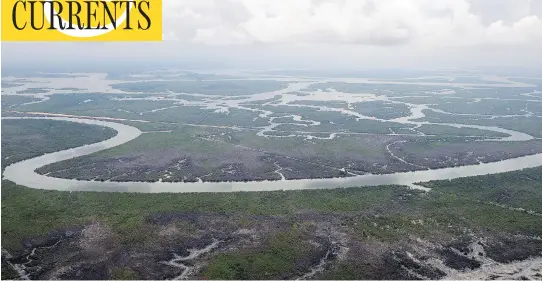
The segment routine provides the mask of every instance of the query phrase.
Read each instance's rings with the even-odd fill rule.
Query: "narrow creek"
[[[213,242],[201,249],[193,248],[195,249],[189,249],[189,256],[181,256],[175,253],[174,256],[171,260],[163,262],[161,263],[163,264],[181,269],[182,271],[180,275],[176,276],[173,280],[185,280],[193,272],[194,266],[186,262],[191,261],[196,259],[205,254],[210,252],[214,249],[218,247],[218,246],[222,241],[213,238]]]

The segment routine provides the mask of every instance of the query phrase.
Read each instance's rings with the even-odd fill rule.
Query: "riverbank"
[[[423,183],[429,192],[414,190],[398,185],[361,188],[259,192],[152,194],[98,192],[69,192],[35,189],[17,185],[9,181],[2,181],[2,222],[3,278],[14,278],[22,274],[34,279],[167,279],[176,277],[218,279],[293,279],[311,277],[325,279],[378,279],[443,278],[481,270],[485,273],[500,266],[485,266],[489,259],[503,265],[523,266],[541,256],[542,212],[538,203],[542,198],[542,167],[500,174]],[[458,254],[471,248],[480,250],[477,243],[482,243],[486,259]],[[40,138],[57,138],[39,130],[31,135],[42,134]],[[76,146],[87,143],[85,138],[78,138]],[[49,121],[52,128],[63,121]]]
[[[27,187],[50,190],[73,191],[96,191],[152,193],[172,193],[264,191],[318,189],[329,189],[359,186],[394,185],[404,185],[416,189],[427,190],[415,183],[437,180],[443,180],[507,172],[540,166],[542,162],[542,154],[538,154],[515,158],[496,162],[440,169],[388,174],[372,175],[363,175],[344,178],[291,180],[250,182],[203,182],[193,183],[171,182],[115,182],[91,181],[55,178],[39,174],[34,171],[40,167],[81,156],[87,155],[123,144],[137,138],[142,132],[137,128],[123,124],[101,120],[63,117],[7,117],[4,119],[32,119],[65,121],[102,126],[116,130],[118,134],[114,137],[104,141],[52,153],[19,162],[6,167],[3,175],[6,179]]]
[[[125,278],[164,279],[190,273],[187,277],[218,279],[299,278],[316,270],[316,278],[368,278],[404,279],[420,277],[443,278],[449,274],[458,274],[481,268],[485,261],[457,255],[476,241],[481,241],[487,258],[505,264],[517,260],[526,260],[542,256],[542,217],[527,211],[534,208],[529,202],[542,201],[541,168],[470,178],[471,188],[465,189],[465,179],[429,183],[431,192],[411,190],[400,186],[382,186],[370,188],[210,194],[153,194],[45,191],[18,186],[8,181],[2,181],[2,247],[12,255],[11,263],[23,263],[32,278],[73,278],[77,276],[94,279]],[[436,261],[442,261],[445,267],[436,267],[429,262],[421,262],[422,255],[428,255]],[[211,245],[208,251],[190,260],[183,259]],[[296,249],[285,250],[284,245],[299,245]],[[170,260],[184,266],[171,266]],[[359,256],[369,257],[360,261]]]

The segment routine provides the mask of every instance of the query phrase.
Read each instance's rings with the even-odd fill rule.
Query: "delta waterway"
[[[136,138],[142,134],[140,130],[134,127],[114,122],[92,119],[65,117],[5,117],[1,119],[40,119],[65,121],[109,127],[119,132],[116,136],[104,141],[47,154],[15,163],[5,168],[4,178],[24,186],[37,189],[68,191],[127,192],[148,193],[183,193],[206,192],[239,192],[289,190],[329,189],[345,187],[355,187],[385,185],[403,185],[423,189],[414,183],[436,180],[446,180],[458,178],[500,173],[542,166],[542,154],[538,154],[489,163],[439,169],[376,175],[370,174],[344,178],[289,180],[252,182],[200,182],[194,183],[172,182],[130,182],[90,181],[56,178],[36,173],[36,169],[54,163],[94,153],[121,145]]]

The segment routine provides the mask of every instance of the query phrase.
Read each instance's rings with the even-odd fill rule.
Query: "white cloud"
[[[498,21],[491,24],[487,31],[487,38],[493,42],[508,44],[536,42],[542,42],[542,20],[536,16],[527,16],[516,22],[511,25],[505,25],[502,21]]]
[[[174,65],[178,67],[271,68],[349,68],[353,69],[377,67],[401,68],[482,67],[527,67],[540,68],[542,61],[542,0],[164,0],[164,19],[163,42],[141,43],[110,43],[96,44],[84,43],[2,42],[2,64],[37,66],[57,66],[62,63],[71,67],[76,65],[86,69],[92,66],[118,67],[132,61],[146,65]]]
[[[532,3],[540,0],[457,0],[165,0],[164,18],[166,39],[173,38],[177,40],[210,45],[232,45],[262,43],[268,44],[316,43],[335,44],[388,45],[411,45],[423,47],[464,46],[495,44],[541,44],[542,23],[539,6]],[[509,2],[516,2],[517,6],[511,6]],[[487,23],[488,18],[495,19]]]

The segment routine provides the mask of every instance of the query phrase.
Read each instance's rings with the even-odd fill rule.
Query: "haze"
[[[536,68],[542,64],[542,0],[390,0],[279,0],[275,1],[257,0],[164,0],[164,42],[153,43],[2,43],[3,66],[18,65],[32,66],[37,62],[58,66],[80,62],[83,66],[100,65],[107,68],[118,62],[137,62],[143,65],[150,64],[194,68],[352,68],[461,68],[508,67]]]

